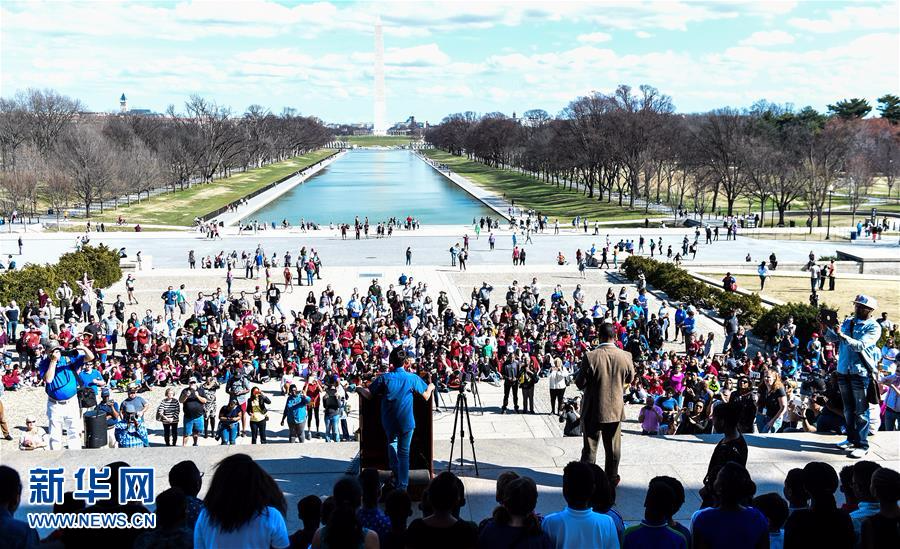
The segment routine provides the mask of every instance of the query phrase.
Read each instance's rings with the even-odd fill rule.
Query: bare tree
[[[83,108],[81,102],[50,89],[43,90],[31,88],[18,96],[19,101],[25,106],[29,121],[30,137],[40,153],[46,157],[50,154],[56,144],[58,138],[65,129],[71,125]]]
[[[104,194],[109,185],[115,180],[116,170],[115,154],[110,144],[94,126],[80,125],[64,133],[60,138],[60,168],[65,169],[72,182],[72,194],[84,203],[86,217],[91,218],[91,208]]]

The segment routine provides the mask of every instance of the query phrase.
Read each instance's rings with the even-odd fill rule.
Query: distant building
[[[127,98],[124,92],[120,97],[119,102],[119,114],[122,115],[145,116],[161,116],[160,114],[153,111],[149,109],[128,109],[127,102]]]
[[[424,132],[426,125],[416,121],[414,116],[409,116],[405,122],[399,122],[395,124],[387,130],[387,134],[399,136],[405,135],[412,136],[419,136]]]

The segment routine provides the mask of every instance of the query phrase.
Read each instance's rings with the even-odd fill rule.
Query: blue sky
[[[20,2],[5,0],[0,4],[0,94],[7,96],[27,87],[50,87],[83,100],[90,110],[116,110],[119,95],[126,92],[131,107],[163,111],[170,103],[178,107],[194,92],[241,112],[253,103],[278,111],[288,106],[331,122],[372,121],[373,21],[379,15],[385,27],[387,107],[388,120],[403,120],[410,114],[435,123],[448,113],[462,111],[520,113],[530,108],[542,108],[554,115],[580,94],[611,91],[619,84],[651,84],[670,96],[680,112],[697,112],[728,105],[744,107],[761,98],[821,108],[843,97],[866,97],[872,104],[882,93],[900,93],[900,2],[837,2],[743,1],[459,2],[274,2],[261,0],[201,2]]]

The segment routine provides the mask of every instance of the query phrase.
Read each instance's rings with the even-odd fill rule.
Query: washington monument
[[[373,133],[376,135],[386,135],[387,131],[386,116],[384,74],[384,51],[381,19],[378,17],[375,22],[375,39],[374,98],[374,122]]]

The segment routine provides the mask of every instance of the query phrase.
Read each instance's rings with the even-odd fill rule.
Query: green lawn
[[[96,221],[115,221],[120,214],[125,218],[126,224],[133,227],[137,223],[150,224],[191,226],[195,217],[204,215],[230,203],[290,174],[309,166],[334,153],[334,150],[322,149],[304,155],[239,174],[207,184],[197,185],[189,189],[155,196],[142,202],[107,210],[103,215],[95,215],[91,218]]]
[[[364,135],[360,136],[338,136],[337,139],[358,146],[382,146],[386,147],[403,146],[410,144],[412,140],[408,137],[404,136],[385,136]]]
[[[425,149],[424,154],[439,162],[446,164],[455,172],[490,190],[500,193],[509,199],[513,199],[517,206],[535,210],[552,218],[556,217],[567,222],[576,216],[586,217],[591,221],[604,221],[620,219],[642,219],[646,217],[659,217],[660,213],[630,210],[626,207],[619,207],[616,201],[609,203],[585,196],[582,192],[558,188],[554,185],[540,181],[536,178],[510,170],[489,167],[481,163],[468,160],[464,157],[458,157],[437,149]]]

